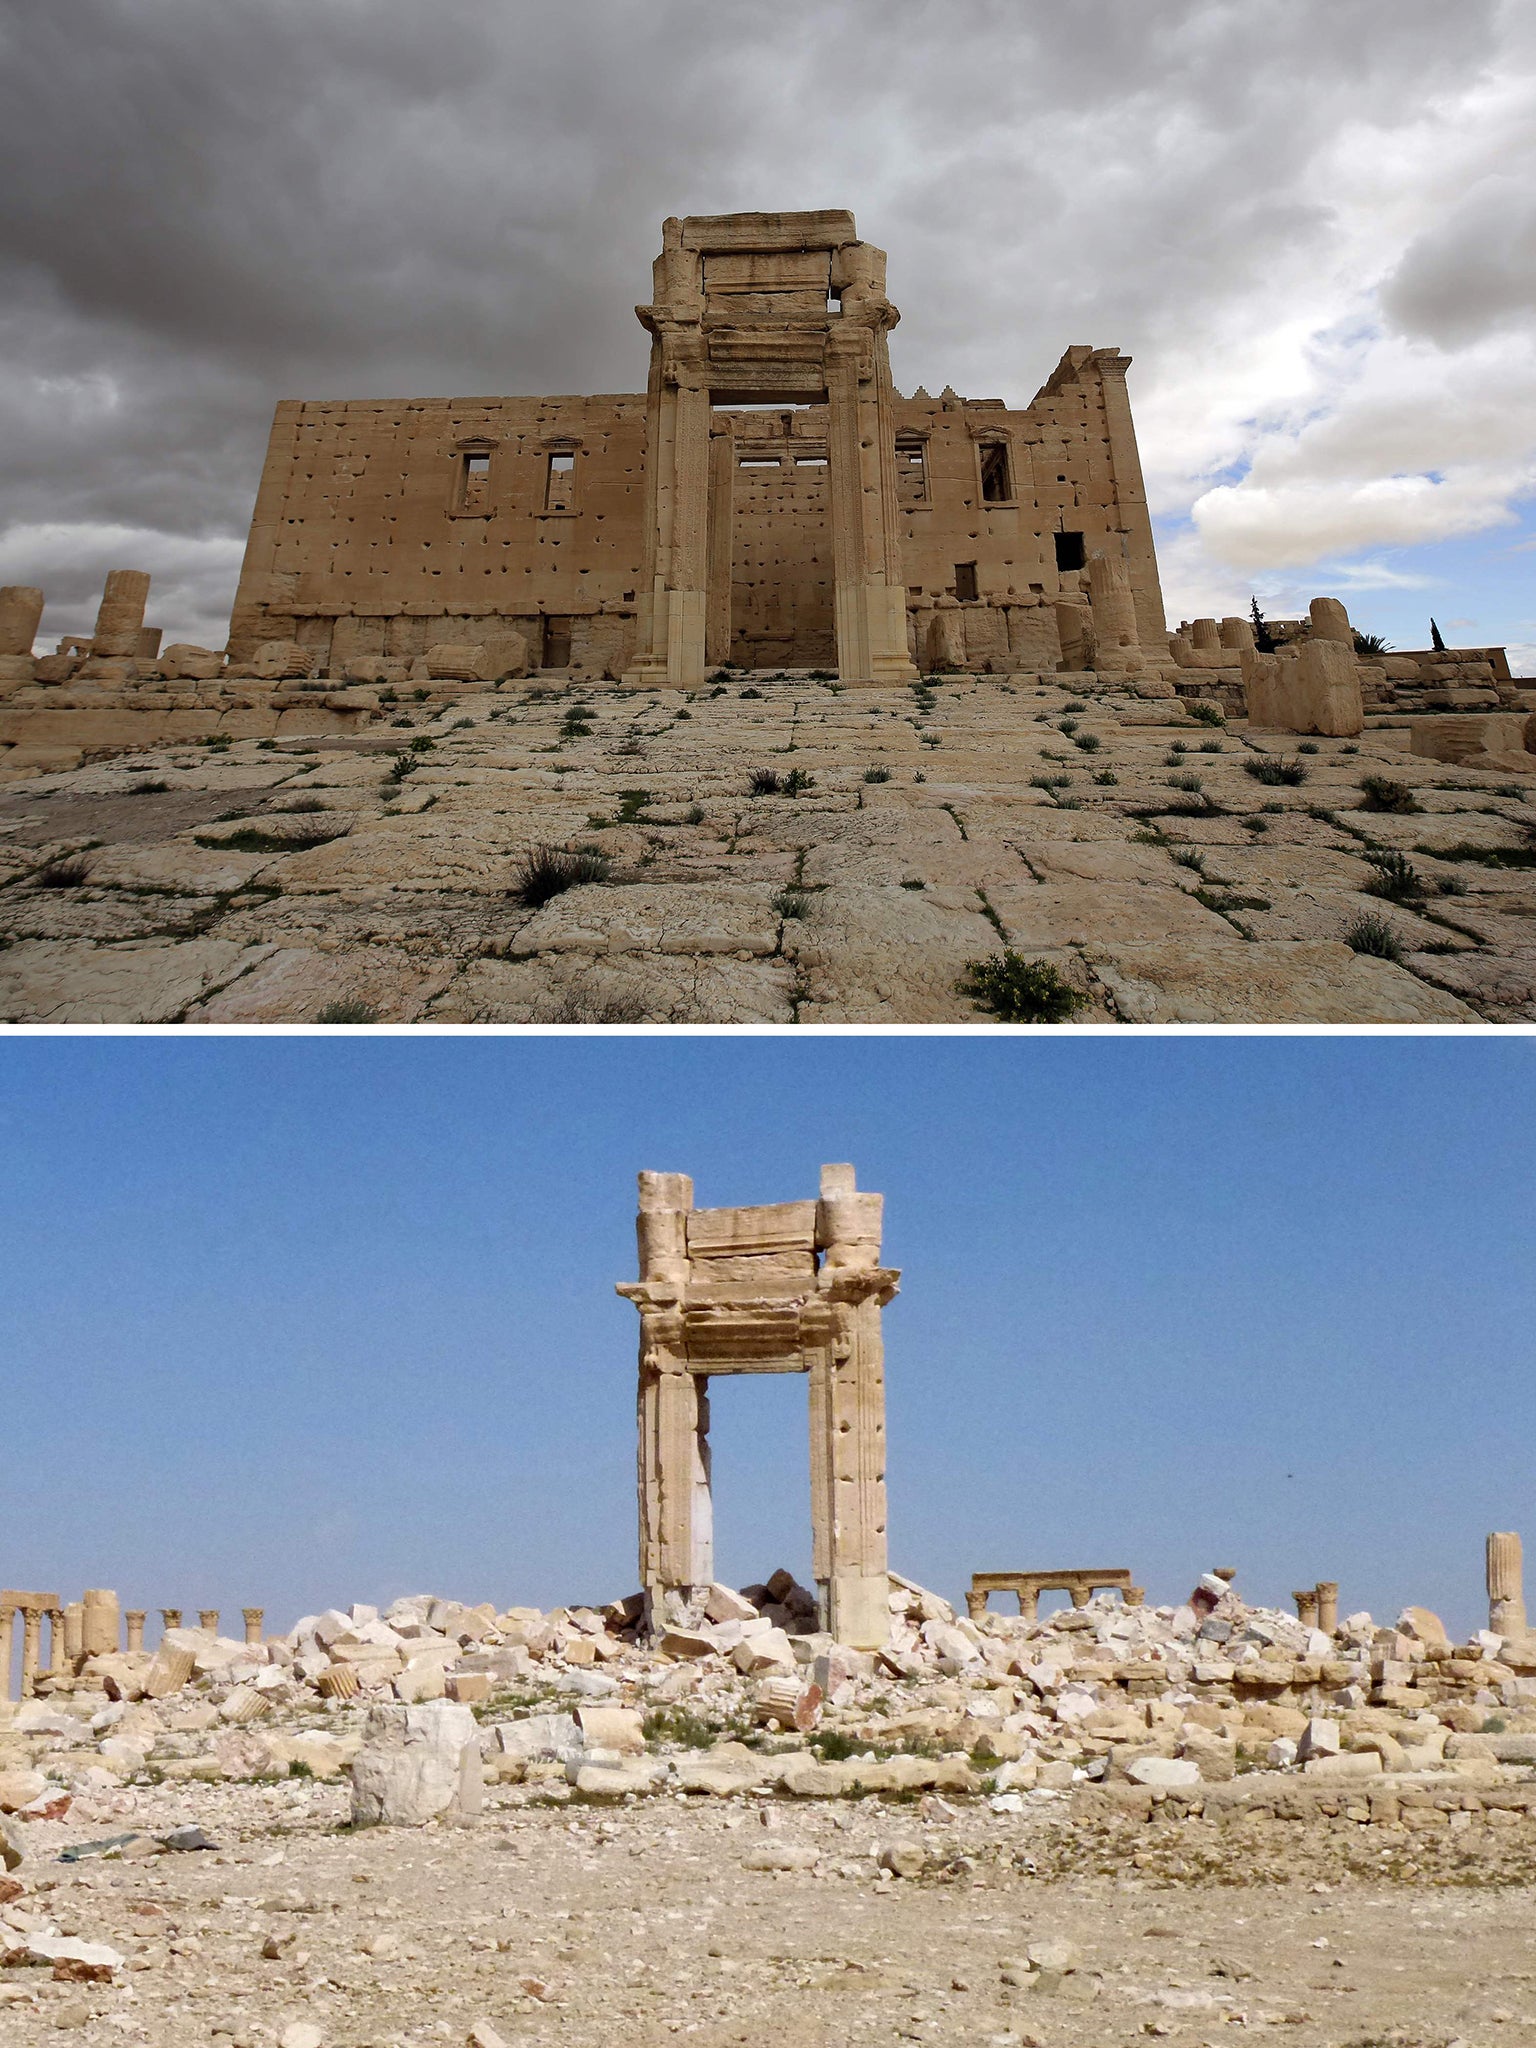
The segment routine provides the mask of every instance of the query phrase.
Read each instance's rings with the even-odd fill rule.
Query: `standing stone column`
[[[264,1617],[264,1609],[257,1607],[242,1608],[242,1615],[244,1627],[244,1640],[247,1645],[259,1645],[262,1640],[262,1632]]]
[[[705,1381],[687,1370],[679,1306],[688,1282],[687,1219],[693,1207],[693,1183],[688,1175],[648,1172],[639,1175],[638,1248],[642,1289],[637,1474],[640,1514],[640,1573],[653,1619],[661,1621],[666,1596],[708,1583],[712,1577],[712,1525],[707,1447],[708,1400]]]
[[[1143,667],[1134,601],[1127,563],[1119,553],[1099,550],[1088,561],[1089,597],[1094,639],[1094,666],[1099,671],[1131,673]]]
[[[23,1608],[23,1637],[21,1671],[21,1698],[33,1698],[39,1673],[41,1629],[41,1610],[31,1605]]]
[[[117,1653],[120,1642],[120,1622],[118,1598],[114,1590],[86,1589],[83,1597],[82,1652],[86,1658]]]
[[[894,1279],[879,1265],[883,1196],[857,1192],[850,1165],[823,1166],[817,1217],[817,1245],[823,1256],[819,1283],[832,1312],[824,1392],[819,1418],[826,1482],[817,1510],[826,1572],[823,1588],[827,1625],[838,1640],[858,1648],[878,1648],[890,1635],[885,1456],[884,1369],[881,1306],[894,1290]]]
[[[48,1677],[63,1676],[70,1669],[67,1653],[67,1638],[65,1624],[65,1613],[63,1607],[50,1607],[47,1611],[49,1626],[49,1656]]]
[[[1318,1582],[1316,1587],[1317,1615],[1316,1625],[1323,1633],[1334,1635],[1338,1628],[1338,1611],[1339,1589],[1338,1582]]]
[[[126,1610],[124,1617],[126,1632],[126,1646],[129,1654],[141,1653],[144,1647],[143,1640],[147,1611],[143,1610]]]
[[[731,658],[733,621],[732,612],[734,494],[737,459],[734,431],[728,419],[711,419],[709,449],[707,607],[705,655],[707,664],[720,665]]]
[[[179,1629],[182,1624],[183,1615],[182,1610],[178,1609],[167,1608],[159,1610],[161,1616],[163,1632],[168,1632],[173,1629]]]
[[[0,586],[0,657],[26,657],[31,655],[40,624],[45,601],[42,589],[26,586]]]
[[[69,1602],[65,1609],[65,1658],[73,1665],[77,1665],[84,1657],[84,1606],[82,1602]]]
[[[13,1650],[13,1629],[15,1610],[14,1606],[0,1603],[0,1700],[8,1700],[10,1696],[11,1673]]]
[[[219,1610],[199,1610],[199,1627],[205,1631],[216,1635],[219,1629],[220,1617]]]
[[[1315,1588],[1294,1591],[1292,1596],[1296,1606],[1298,1620],[1304,1627],[1313,1628],[1317,1627],[1318,1607],[1318,1596]]]
[[[1489,1601],[1489,1627],[1492,1632],[1511,1637],[1521,1637],[1529,1633],[1523,1587],[1523,1552],[1521,1536],[1514,1532],[1493,1532],[1486,1539],[1486,1582]]]
[[[91,650],[92,659],[111,658],[133,659],[137,654],[151,582],[149,573],[130,570],[115,570],[108,573],[96,621]]]

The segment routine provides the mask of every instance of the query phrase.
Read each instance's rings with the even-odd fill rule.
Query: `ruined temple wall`
[[[1165,624],[1152,534],[1124,382],[1125,361],[1116,351],[1073,348],[1027,408],[1011,409],[996,401],[898,399],[895,408],[897,446],[922,444],[927,498],[920,497],[916,464],[898,462],[902,549],[909,599],[956,596],[956,565],[975,564],[979,604],[997,603],[1009,594],[1075,600],[1082,590],[1079,570],[1057,568],[1056,534],[1081,536],[1083,559],[1102,549],[1125,555],[1143,646],[1161,649]],[[1007,447],[1009,498],[989,503],[983,493],[983,452],[996,441]]]
[[[438,641],[477,641],[491,618],[525,632],[534,666],[559,665],[568,620],[571,659],[582,668],[619,673],[627,661],[644,555],[645,396],[631,395],[289,403],[278,405],[230,630],[231,655],[246,659],[263,640],[297,640],[332,667],[373,656],[412,659]],[[1124,383],[1124,357],[1075,347],[1026,409],[962,399],[895,398],[899,545],[909,608],[957,595],[957,577],[974,568],[976,599],[962,599],[961,643],[970,666],[1051,665],[1054,623],[1021,656],[1016,612],[1011,656],[1003,602],[1044,607],[1082,597],[1081,571],[1057,566],[1056,534],[1080,536],[1083,559],[1104,548],[1126,556],[1143,647],[1162,645],[1162,604]],[[716,415],[731,487],[730,519],[713,545],[729,547],[729,615],[712,565],[718,627],[711,630],[710,657],[760,666],[827,667],[835,661],[825,406]],[[1005,447],[1008,497],[991,503],[983,490],[988,448]],[[569,478],[551,499],[550,456],[570,456]]]
[[[490,616],[535,627],[542,616],[573,620],[576,642],[613,636],[580,622],[633,610],[640,575],[645,423],[643,396],[282,403],[277,409],[231,624],[231,653],[245,657],[263,640],[297,639],[328,657],[339,652],[337,619],[352,622],[338,635],[348,654],[415,654],[433,641],[474,636],[472,622]],[[569,475],[551,480],[550,458],[569,455]]]

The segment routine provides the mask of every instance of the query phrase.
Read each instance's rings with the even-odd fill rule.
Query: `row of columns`
[[[17,1615],[22,1618],[20,1698],[33,1697],[40,1681],[70,1674],[89,1658],[116,1654],[122,1646],[129,1655],[143,1653],[148,1610],[119,1610],[116,1594],[107,1589],[88,1589],[80,1601],[64,1603],[56,1595],[10,1591],[0,1592],[0,1698],[9,1697]],[[264,1608],[243,1607],[244,1642],[255,1646],[263,1640]],[[217,1635],[221,1618],[219,1609],[198,1611],[198,1628]],[[183,1609],[159,1609],[163,1633],[183,1626]],[[42,1660],[42,1630],[45,1619],[49,1626],[47,1664]]]

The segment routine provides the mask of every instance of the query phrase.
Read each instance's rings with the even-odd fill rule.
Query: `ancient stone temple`
[[[641,1312],[638,1437],[640,1573],[652,1627],[683,1619],[706,1597],[713,1579],[708,1383],[711,1377],[755,1372],[808,1375],[814,1564],[823,1626],[852,1647],[877,1648],[889,1635],[882,1308],[896,1293],[899,1275],[879,1263],[883,1197],[857,1191],[850,1165],[823,1166],[819,1199],[742,1208],[696,1209],[688,1175],[648,1172],[639,1175],[639,1281],[617,1287]]]
[[[885,254],[859,239],[851,213],[832,211],[668,219],[642,323],[652,338],[645,394],[289,402],[278,405],[231,624],[230,660],[247,663],[264,644],[295,643],[332,676],[422,657],[430,647],[460,643],[502,652],[507,672],[542,669],[688,688],[714,663],[835,670],[844,680],[886,684],[938,666],[1045,671],[1091,644],[1116,668],[1168,659],[1162,599],[1120,352],[1073,346],[1029,406],[893,389],[887,337],[900,316],[885,295]]]

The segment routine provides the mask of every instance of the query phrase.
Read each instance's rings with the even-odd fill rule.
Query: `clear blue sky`
[[[1199,1570],[1231,1563],[1251,1596],[1275,1603],[1321,1576],[1340,1580],[1345,1610],[1425,1601],[1461,1630],[1481,1621],[1481,1538],[1493,1526],[1536,1534],[1532,1169],[1536,1156],[1536,1045],[1457,1038],[773,1039],[13,1038],[0,1056],[1,1583],[60,1591],[114,1585],[129,1605],[266,1605],[272,1626],[324,1605],[424,1589],[501,1603],[613,1598],[634,1585],[634,1309],[611,1289],[634,1272],[634,1173],[642,1167],[691,1171],[703,1206],[809,1196],[822,1160],[849,1160],[887,1199],[887,1256],[905,1275],[887,1318],[892,1564],[955,1596],[973,1569],[1126,1564],[1160,1601],[1183,1596]],[[720,1574],[745,1583],[782,1563],[808,1575],[805,1389],[774,1378],[716,1383],[715,1439]]]

